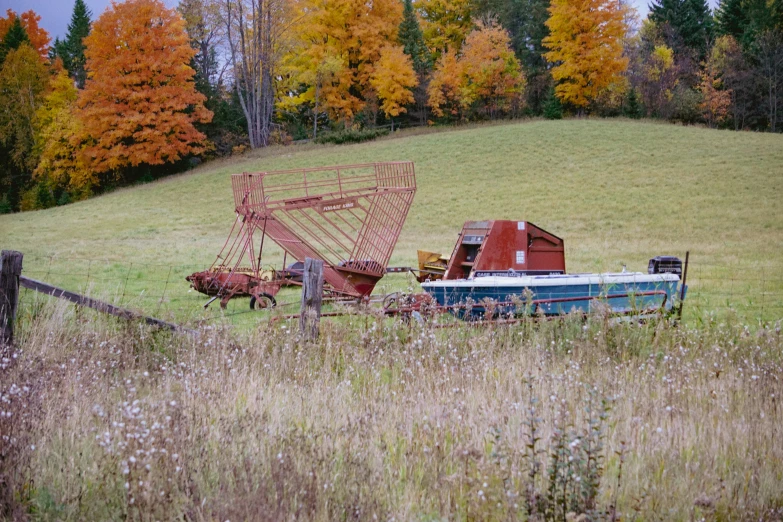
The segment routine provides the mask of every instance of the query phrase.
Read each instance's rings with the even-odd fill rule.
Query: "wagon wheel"
[[[383,310],[394,310],[399,308],[399,301],[402,296],[401,292],[394,292],[384,296],[383,301]]]
[[[250,303],[250,310],[257,310],[270,309],[276,306],[276,301],[274,297],[269,294],[265,293],[260,294],[251,296]]]
[[[384,312],[393,312],[393,315],[399,316],[405,324],[409,324],[411,316],[410,312],[399,312],[400,307],[406,307],[410,305],[408,297],[404,294],[400,292],[393,292],[385,296],[383,300],[383,308]]]

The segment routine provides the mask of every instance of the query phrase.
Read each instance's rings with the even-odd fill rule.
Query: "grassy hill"
[[[222,245],[233,220],[230,174],[238,172],[392,160],[414,160],[419,188],[391,264],[414,264],[417,247],[449,253],[464,220],[502,218],[528,220],[564,238],[568,271],[619,270],[624,263],[631,270],[644,270],[649,256],[692,252],[692,304],[708,309],[733,303],[754,316],[780,318],[783,308],[783,136],[612,120],[538,121],[477,127],[390,138],[353,146],[300,146],[270,149],[207,164],[188,173],[146,185],[123,189],[91,200],[48,210],[0,217],[0,247],[25,252],[25,271],[31,276],[117,298],[154,313],[197,308],[204,299],[188,291],[183,275],[208,266]],[[403,276],[390,276],[383,289],[408,284]],[[265,261],[279,263],[277,256],[271,255]]]
[[[196,335],[178,335],[104,317],[24,292],[16,344],[0,356],[0,434],[0,506],[1,520],[534,520],[637,520],[780,520],[783,513],[780,385],[783,351],[779,325],[752,323],[783,316],[782,136],[714,131],[666,125],[605,120],[516,123],[400,137],[357,146],[272,149],[202,167],[191,173],[52,210],[0,217],[0,247],[25,251],[25,273],[188,324],[203,320]],[[206,298],[188,290],[184,275],[209,265],[224,240],[233,219],[229,176],[232,172],[411,158],[416,162],[419,190],[393,262],[411,264],[419,246],[449,252],[464,219],[525,218],[565,238],[569,270],[644,269],[650,255],[692,251],[688,326],[662,322],[609,324],[601,315],[482,328],[438,328],[360,315],[323,322],[318,342],[304,342],[285,324],[270,325],[238,299],[226,314],[200,308]],[[409,285],[409,277],[396,274],[380,290]],[[736,304],[741,321],[726,311]],[[293,290],[279,299],[297,300]]]

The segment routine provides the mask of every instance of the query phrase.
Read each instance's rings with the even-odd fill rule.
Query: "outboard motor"
[[[682,261],[678,258],[674,256],[657,256],[657,257],[650,259],[648,265],[648,274],[670,273],[682,277]]]

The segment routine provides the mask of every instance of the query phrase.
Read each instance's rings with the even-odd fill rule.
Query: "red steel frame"
[[[377,282],[384,275],[416,191],[415,170],[412,162],[390,162],[239,174],[232,175],[236,212],[247,220],[247,224],[261,231],[295,259],[302,262],[307,257],[324,260],[324,279],[336,293],[356,297],[369,296]]]

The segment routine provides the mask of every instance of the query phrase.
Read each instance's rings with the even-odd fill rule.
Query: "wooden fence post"
[[[14,325],[16,316],[19,294],[19,280],[22,269],[23,254],[17,251],[3,250],[0,254],[0,347],[13,344]]]
[[[319,335],[319,327],[321,312],[323,289],[323,270],[324,264],[323,260],[306,258],[304,263],[303,280],[303,286],[301,302],[300,319],[300,331],[306,341],[313,341],[317,339]]]

